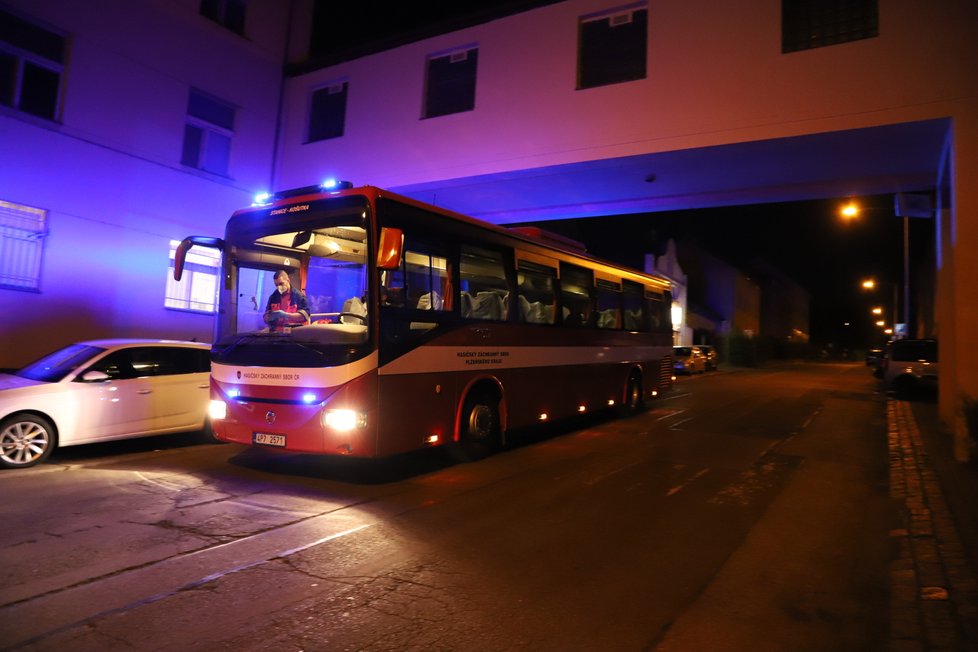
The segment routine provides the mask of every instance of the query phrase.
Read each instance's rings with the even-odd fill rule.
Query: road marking
[[[670,496],[674,495],[688,486],[695,481],[709,472],[710,468],[705,468],[692,476],[692,477],[667,491],[666,496]]]

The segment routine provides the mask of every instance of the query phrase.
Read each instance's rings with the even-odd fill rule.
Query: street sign
[[[919,193],[897,193],[894,197],[894,208],[896,216],[922,218],[931,218],[933,214],[930,195]]]

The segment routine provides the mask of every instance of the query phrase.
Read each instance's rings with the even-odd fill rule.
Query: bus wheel
[[[495,450],[499,440],[500,425],[498,400],[487,393],[482,392],[472,394],[467,398],[463,407],[459,440],[453,447],[453,454],[459,461],[473,461],[486,457]]]
[[[626,389],[626,394],[623,412],[626,415],[633,415],[642,411],[645,407],[643,391],[641,378],[637,374],[633,374],[629,377]]]

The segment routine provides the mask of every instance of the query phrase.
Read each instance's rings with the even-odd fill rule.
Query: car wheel
[[[0,466],[7,468],[24,468],[33,466],[47,459],[56,446],[56,436],[54,428],[47,419],[38,415],[26,414],[14,414],[0,422]]]
[[[913,393],[916,389],[916,381],[910,376],[899,376],[893,380],[891,387],[894,392],[899,395],[908,395]]]
[[[206,443],[216,444],[227,443],[215,437],[210,419],[206,418],[202,429],[201,430],[201,439]]]
[[[468,397],[463,406],[459,439],[452,447],[453,456],[460,461],[473,461],[484,458],[495,450],[500,439],[499,400],[487,392],[477,392]]]

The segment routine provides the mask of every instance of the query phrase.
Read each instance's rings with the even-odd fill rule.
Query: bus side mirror
[[[379,269],[388,270],[394,270],[400,267],[402,256],[404,235],[403,230],[398,228],[384,227],[381,231],[376,264]]]
[[[219,238],[203,236],[191,236],[182,240],[176,249],[174,255],[174,261],[173,274],[174,280],[178,282],[181,280],[187,253],[194,245],[198,245],[216,248],[223,251],[224,247],[224,241]]]

